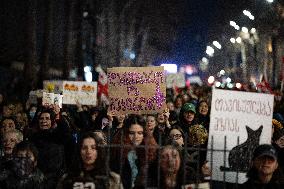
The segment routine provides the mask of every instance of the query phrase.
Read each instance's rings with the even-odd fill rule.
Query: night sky
[[[230,18],[241,14],[241,9],[249,3],[244,0],[184,0],[185,6],[182,20],[185,20],[181,27],[177,29],[177,34],[175,43],[172,46],[172,51],[167,59],[168,63],[175,63],[179,65],[188,64],[197,64],[200,59],[205,55],[204,52],[207,44],[213,40],[219,40],[216,38],[212,38],[212,36],[217,37],[216,33],[220,32],[220,38],[222,35],[222,27],[227,24]],[[0,55],[1,63],[3,63],[3,57],[10,57],[6,59],[6,63],[15,59],[21,59],[22,55],[18,48],[24,48],[24,40],[25,36],[23,36],[25,20],[23,19],[26,13],[26,4],[22,1],[11,1],[5,0],[0,12],[1,20],[1,37],[0,42],[1,48]]]

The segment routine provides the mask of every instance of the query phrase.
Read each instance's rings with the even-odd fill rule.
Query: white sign
[[[185,86],[185,77],[184,73],[177,73],[175,74],[167,74],[166,77],[166,87],[169,88],[173,88],[171,87],[175,86],[179,88],[184,88]]]
[[[63,104],[76,104],[77,102],[83,105],[96,105],[97,103],[97,82],[91,82],[71,81],[63,81]]]
[[[62,108],[63,97],[64,96],[59,94],[49,93],[43,92],[42,103],[45,107],[46,106],[54,104],[57,105],[61,108]]]
[[[208,182],[204,183],[194,184],[190,184],[182,186],[182,189],[210,189],[210,186]]]
[[[237,182],[242,183],[246,181],[246,174],[249,167],[252,154],[257,145],[265,143],[271,143],[272,120],[273,108],[273,95],[266,94],[213,89],[210,120],[209,136],[207,156],[207,159],[212,166],[212,180],[224,181],[233,183]],[[211,152],[212,146],[214,151]]]

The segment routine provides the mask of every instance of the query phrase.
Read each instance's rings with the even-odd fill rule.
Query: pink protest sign
[[[109,98],[110,102],[109,111],[111,111],[115,114],[126,113],[142,114],[162,112],[166,107],[166,87],[165,76],[164,72],[163,67],[117,67],[113,68],[109,68],[107,71],[108,82],[109,92]]]

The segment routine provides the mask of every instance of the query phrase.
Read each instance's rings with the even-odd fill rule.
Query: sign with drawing
[[[109,98],[110,102],[109,111],[111,111],[115,114],[123,114],[127,113],[142,114],[162,112],[166,107],[166,87],[165,76],[164,72],[163,67],[116,67],[114,68],[109,68],[107,71],[108,82],[109,92]]]
[[[58,107],[62,108],[63,96],[63,95],[51,93],[43,92],[42,103],[42,105],[47,106],[54,104],[60,106]]]
[[[252,154],[257,145],[264,143],[271,143],[272,120],[273,108],[273,95],[257,93],[213,89],[211,109],[209,135],[207,158],[208,161],[213,160],[211,163],[212,167],[212,180],[224,181],[229,182],[236,183],[234,182],[242,183],[246,181],[246,173],[249,168]],[[211,153],[210,149],[217,150]]]
[[[78,100],[78,102],[83,105],[96,105],[97,103],[97,82],[93,82],[73,81],[63,81],[63,104],[76,104]]]

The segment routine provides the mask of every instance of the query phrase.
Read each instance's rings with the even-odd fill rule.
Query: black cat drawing
[[[253,153],[255,149],[259,144],[260,137],[262,132],[263,126],[260,126],[257,130],[253,130],[247,126],[246,127],[247,133],[248,135],[247,140],[243,143],[239,145],[234,147],[229,153],[229,159],[228,157],[229,163],[229,167],[220,166],[220,170],[223,171],[242,172],[246,172],[248,171],[250,167],[250,163],[252,156]]]

